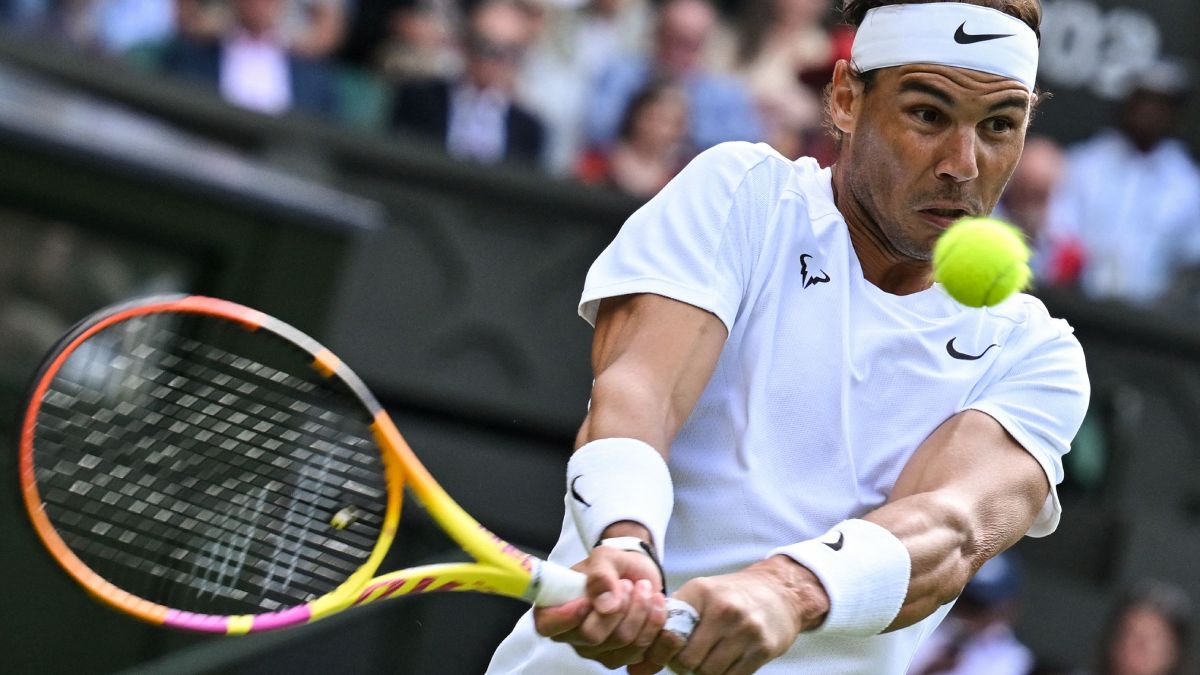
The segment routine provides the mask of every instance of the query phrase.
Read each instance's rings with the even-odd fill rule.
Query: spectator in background
[[[100,0],[90,4],[90,10],[94,43],[104,52],[121,53],[142,44],[166,42],[175,36],[178,23],[178,5],[183,4],[177,0]]]
[[[348,14],[353,10],[353,0],[288,0],[281,30],[291,51],[300,56],[315,59],[329,58],[341,45],[347,31]]]
[[[529,40],[529,27],[523,10],[511,0],[484,0],[471,11],[465,38],[466,67],[464,76],[458,80],[440,79],[401,85],[397,91],[393,121],[396,129],[438,139],[450,154],[456,157],[487,163],[509,160],[541,162],[546,136],[542,121],[514,101],[516,77]]]
[[[691,152],[698,152],[725,141],[738,140],[760,141],[763,136],[757,113],[745,88],[734,79],[713,73],[704,64],[706,50],[717,26],[717,16],[713,7],[703,0],[669,0],[662,6],[654,35],[653,54],[649,57],[626,57],[614,62],[601,73],[594,86],[586,120],[587,140],[591,146],[602,149],[611,147],[616,140],[619,124],[633,96],[652,81],[664,81],[680,86],[687,95],[691,112]]]
[[[1065,157],[1062,149],[1057,142],[1043,136],[1031,136],[1026,142],[1022,156],[995,211],[996,215],[1016,225],[1024,232],[1030,243],[1036,245],[1044,231],[1051,194],[1061,181],[1065,167]]]
[[[284,0],[231,0],[232,23],[217,39],[194,39],[182,37],[171,43],[163,56],[162,67],[168,73],[217,88],[225,100],[234,105],[267,114],[279,114],[293,110],[330,118],[336,113],[337,103],[332,76],[322,64],[290,53],[279,31],[283,18]]]
[[[581,7],[578,0],[530,0],[545,6],[544,26],[538,35],[519,78],[520,95],[546,123],[548,128],[547,166],[554,173],[565,173],[573,169],[583,148],[583,119],[592,102],[590,98],[593,81],[615,60],[623,56],[643,56],[653,21],[653,12],[648,0],[586,0]]]
[[[177,21],[177,34],[196,40],[212,39],[220,36],[228,27],[232,20],[229,10],[229,3],[222,0],[174,0],[175,4]]]
[[[88,3],[90,20],[96,33],[95,41],[108,51],[120,52],[145,43],[161,42],[179,35],[200,42],[220,38],[238,23],[238,11],[233,0],[96,0]],[[290,53],[309,59],[323,59],[331,55],[340,44],[346,32],[348,13],[354,0],[280,0],[281,14],[273,29]]]
[[[1187,643],[1192,620],[1190,601],[1182,589],[1170,584],[1154,581],[1145,581],[1133,587],[1126,595],[1110,617],[1101,646],[1101,664],[1098,675],[1183,675],[1185,671]]]
[[[1057,247],[1051,245],[1049,237],[1045,236],[1051,197],[1062,181],[1066,164],[1065,155],[1060,145],[1052,139],[1041,136],[1031,136],[1026,142],[1023,154],[994,213],[998,217],[1008,221],[1019,227],[1026,236],[1034,253],[1031,263],[1037,282],[1053,285],[1072,285],[1078,280],[1082,262],[1080,248],[1068,241],[1060,242]]]
[[[60,0],[11,0],[0,7],[0,16],[4,20],[6,29],[18,33],[30,34],[69,42],[78,46],[91,47],[93,43],[94,17],[90,2],[67,2]]]
[[[226,3],[213,0],[87,0],[75,2],[55,2],[51,0],[22,0],[20,7],[24,8],[15,18],[18,30],[29,30],[53,37],[60,37],[77,46],[109,53],[123,53],[137,47],[164,44],[180,36],[201,40],[216,39],[230,22]]]
[[[1031,651],[1015,637],[1012,626],[1017,617],[1022,572],[1013,553],[1003,553],[984,564],[964,589],[951,613],[922,646],[909,668],[909,675],[1027,675],[1034,666],[1034,657]]]
[[[1065,178],[1051,205],[1049,233],[1051,247],[1076,247],[1082,251],[1081,288],[1086,295],[1148,305],[1159,300],[1180,270],[1200,262],[1200,172],[1183,143],[1174,138],[1189,88],[1187,72],[1174,63],[1162,62],[1137,76],[1119,110],[1116,130],[1106,131],[1069,152]]]
[[[419,0],[411,5],[394,9],[389,17],[389,34],[381,46],[377,57],[378,69],[386,78],[395,82],[452,77],[461,72],[462,62],[456,38],[456,4],[450,0]]]
[[[734,71],[740,74],[756,103],[763,120],[767,141],[782,154],[792,159],[805,155],[805,134],[822,129],[823,105],[820,88],[812,89],[800,80],[802,73],[818,69],[830,69],[834,60],[833,41],[822,23],[831,10],[832,0],[751,0],[743,4],[735,52],[729,60]]]
[[[688,101],[683,91],[673,85],[652,85],[635,96],[621,124],[618,142],[608,155],[595,151],[586,154],[578,171],[583,182],[607,184],[633,196],[648,199],[656,194],[676,175],[683,165],[683,153],[688,133]]]

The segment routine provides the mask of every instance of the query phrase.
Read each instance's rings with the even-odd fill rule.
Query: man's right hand
[[[597,661],[610,669],[641,662],[666,621],[665,598],[662,592],[663,584],[658,568],[647,556],[600,545],[583,561],[573,567],[587,576],[587,596],[555,607],[536,608],[534,612],[535,626],[540,634],[572,646],[580,656]]]

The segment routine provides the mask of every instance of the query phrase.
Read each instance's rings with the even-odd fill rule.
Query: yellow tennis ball
[[[997,305],[1014,293],[1027,287],[1032,275],[1029,263],[1030,252],[1021,232],[1015,227],[997,219],[976,217],[963,219],[955,223],[942,234],[935,246],[933,258],[934,279],[943,285],[949,294],[962,304],[975,308]]]

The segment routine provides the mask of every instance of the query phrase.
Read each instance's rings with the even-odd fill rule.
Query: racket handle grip
[[[538,590],[533,603],[537,606],[555,606],[586,595],[586,575],[574,570],[549,561],[541,561],[538,572]],[[687,602],[667,596],[666,601],[667,618],[663,629],[675,633],[686,639],[690,636],[699,620],[699,613]]]

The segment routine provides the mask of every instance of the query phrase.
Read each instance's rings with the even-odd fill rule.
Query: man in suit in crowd
[[[321,63],[301,57],[289,51],[280,31],[286,0],[231,0],[232,24],[215,40],[199,41],[182,38],[169,45],[163,56],[162,69],[173,75],[217,88],[226,101],[237,106],[272,115],[295,110],[318,116],[332,117],[337,111],[337,99],[332,73]]]
[[[542,160],[546,132],[542,121],[514,101],[514,91],[521,60],[528,45],[529,27],[523,10],[513,0],[484,0],[472,10],[464,40],[466,61],[464,75],[456,80],[441,79],[405,84],[397,90],[393,118],[396,130],[437,138],[451,155],[484,163],[512,160],[538,163]]]

